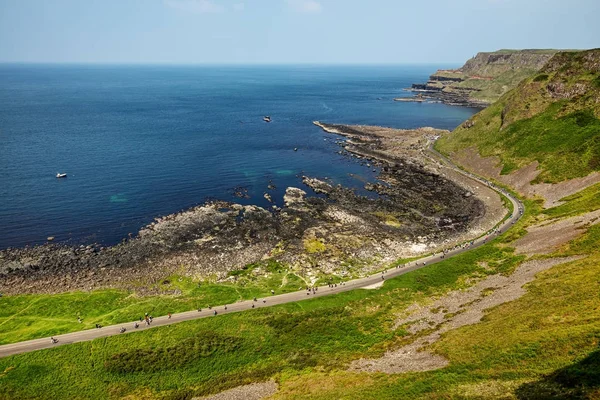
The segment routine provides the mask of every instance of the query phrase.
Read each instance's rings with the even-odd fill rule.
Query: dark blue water
[[[333,138],[310,123],[314,120],[354,124],[373,124],[402,128],[425,126],[453,128],[472,114],[472,109],[433,104],[400,103],[391,101],[413,82],[422,82],[439,66],[351,67],[213,67],[0,65],[0,248],[42,243],[50,235],[61,241],[115,243],[157,217],[197,205],[211,198],[268,206],[262,196],[270,179],[278,186],[273,196],[280,203],[286,186],[302,187],[298,174],[330,178],[345,185],[361,187],[364,179],[373,180],[376,174],[358,162],[339,156]],[[247,187],[252,198],[243,201],[232,196],[232,191],[237,185]],[[68,172],[68,179],[55,179],[56,172]],[[273,123],[262,122],[263,115],[272,115]]]

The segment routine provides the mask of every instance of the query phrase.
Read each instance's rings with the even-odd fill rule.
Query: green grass
[[[526,79],[495,103],[472,118],[474,124],[471,128],[459,127],[451,134],[443,137],[435,144],[437,149],[446,155],[475,146],[482,157],[493,156],[499,157],[503,165],[502,174],[508,174],[537,160],[542,171],[537,180],[553,183],[587,175],[591,172],[600,170],[600,105],[597,101],[600,87],[594,83],[600,79],[600,72],[587,67],[593,60],[600,59],[600,49],[584,52],[558,53],[537,76]],[[558,91],[559,95],[554,96],[548,87]]]
[[[542,113],[527,119],[516,121],[501,131],[498,130],[502,106],[495,105],[480,115],[475,126],[469,130],[459,128],[453,134],[439,139],[437,147],[445,154],[476,145],[482,157],[493,156],[499,157],[504,167],[501,173],[506,174],[537,160],[543,172],[539,175],[539,180],[554,182],[585,176],[591,172],[600,169],[600,119],[596,118],[591,110],[582,110],[558,117],[557,116],[565,102],[556,102]]]
[[[456,86],[461,87],[478,89],[470,95],[472,98],[489,102],[493,102],[497,100],[508,91],[516,86],[520,82],[536,73],[535,69],[524,68],[522,69],[518,69],[505,71],[494,76],[494,80],[467,79]]]
[[[571,255],[592,254],[598,252],[598,247],[600,244],[600,225],[593,225],[588,228],[584,235],[579,237],[568,244],[562,249],[562,253],[566,255]]]
[[[381,212],[373,212],[372,214],[377,217],[380,221],[386,225],[397,228],[401,226],[402,224],[399,219],[397,215],[393,214],[394,213],[383,212],[379,211]]]
[[[304,399],[353,398],[383,399],[445,398],[590,399],[600,398],[600,300],[598,296],[598,278],[600,274],[600,225],[591,227],[581,236],[557,252],[558,256],[580,254],[587,254],[587,258],[561,265],[539,274],[534,282],[527,286],[527,293],[521,299],[501,305],[487,312],[482,322],[448,332],[431,348],[450,360],[450,365],[443,369],[429,372],[394,375],[372,374],[355,375],[348,372],[303,374],[282,377],[283,387],[280,398]],[[526,212],[515,231],[524,230],[544,215],[539,201],[526,200]],[[570,196],[561,216],[565,217],[573,213],[578,214],[590,210],[589,202],[580,200],[591,190],[585,190],[578,196]],[[513,231],[498,240],[502,243],[510,242]],[[488,257],[477,255],[480,260]]]
[[[4,344],[64,333],[93,328],[95,324],[108,325],[135,320],[147,313],[154,316],[158,316],[176,312],[188,311],[213,305],[230,304],[242,299],[269,296],[271,288],[278,293],[293,292],[306,285],[304,280],[288,270],[286,266],[271,259],[260,263],[252,264],[230,274],[237,280],[230,283],[198,282],[186,277],[174,276],[164,280],[157,287],[160,291],[167,292],[178,291],[178,295],[164,295],[140,296],[132,292],[116,290],[101,290],[89,292],[71,292],[53,295],[28,295],[4,296],[0,298],[0,344]],[[78,323],[78,317],[82,317],[82,323]]]
[[[528,293],[521,299],[501,306],[489,312],[481,323],[450,332],[433,347],[452,360],[455,368],[468,368],[474,376],[480,374],[490,379],[535,381],[556,370],[567,367],[578,360],[584,358],[597,349],[600,338],[600,311],[597,296],[597,278],[600,273],[599,258],[597,254],[592,258],[558,266],[539,275],[537,280],[528,286]]]
[[[344,364],[359,356],[378,356],[401,339],[402,333],[390,330],[394,313],[410,304],[464,285],[466,277],[489,273],[477,265],[478,261],[486,261],[498,271],[510,271],[518,261],[508,249],[500,249],[491,244],[456,258],[388,281],[381,290],[375,291],[358,290],[330,297],[247,312],[188,322],[143,332],[0,359],[0,398],[108,398],[130,395],[134,398],[184,398],[221,391],[227,388],[275,377],[282,385],[280,398],[376,398],[381,399],[456,398],[470,392],[493,397],[495,386],[504,385],[520,393],[527,393],[535,385],[543,385],[560,394],[594,391],[594,371],[582,367],[596,364],[595,352],[600,338],[600,311],[588,308],[595,302],[594,277],[600,273],[598,259],[576,262],[550,270],[531,286],[526,297],[491,310],[482,323],[449,332],[433,347],[451,360],[450,367],[436,371],[395,375],[367,374],[358,375],[344,371]],[[589,382],[585,388],[571,382],[583,379]]]
[[[561,201],[565,201],[566,203],[543,211],[544,214],[552,218],[573,216],[600,209],[600,184],[596,184],[568,197],[561,199]]]
[[[146,392],[142,397],[148,398],[152,393],[185,395],[210,393],[247,382],[264,380],[283,372],[292,374],[339,369],[345,363],[359,355],[378,356],[399,339],[402,332],[395,332],[390,329],[396,311],[416,301],[423,301],[429,296],[465,286],[467,278],[511,270],[519,260],[510,249],[502,249],[491,244],[424,269],[386,281],[384,287],[376,291],[358,290],[329,297],[202,320],[192,321],[128,335],[82,343],[0,359],[0,384],[3,389],[1,398],[95,398]],[[480,258],[488,261],[488,267],[484,268],[477,263]]]
[[[558,254],[591,254],[588,258],[562,265],[540,274],[523,298],[491,309],[480,323],[448,332],[432,348],[450,360],[449,367],[434,371],[394,375],[355,373],[344,371],[348,362],[359,357],[377,357],[406,340],[404,330],[391,330],[396,316],[413,303],[421,303],[452,290],[469,287],[473,279],[496,273],[508,274],[524,259],[507,246],[512,231],[484,246],[420,270],[389,280],[378,291],[358,290],[318,299],[187,322],[122,336],[82,343],[0,359],[0,399],[57,399],[76,398],[183,399],[217,392],[247,383],[276,379],[282,388],[276,397],[288,399],[319,399],[342,398],[352,399],[475,398],[499,398],[510,392],[525,399],[538,394],[578,398],[599,393],[596,369],[600,337],[600,302],[597,296],[597,284],[600,273],[600,228],[593,227]],[[239,280],[233,287],[238,290],[241,281],[249,286],[259,270],[288,275],[285,266],[273,261],[265,261],[231,274]],[[585,191],[567,199],[563,216],[589,209],[592,194]],[[520,232],[543,216],[539,202],[526,200],[526,213],[514,230]],[[165,285],[190,295],[204,290],[194,282],[173,277]],[[119,301],[128,301],[116,292],[85,308],[101,314]],[[77,294],[69,294],[52,304],[77,304]],[[34,304],[25,313],[47,313],[49,308]],[[29,303],[23,297],[12,306],[23,310]],[[2,316],[6,318],[12,314],[7,310]]]

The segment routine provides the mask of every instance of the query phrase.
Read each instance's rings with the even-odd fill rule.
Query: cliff
[[[461,68],[453,70],[439,70],[430,76],[428,83],[418,84],[413,84],[411,90],[420,93],[427,98],[441,101],[447,104],[480,107],[485,107],[497,100],[505,93],[517,86],[520,81],[536,73],[558,51],[554,50],[501,50],[494,52],[481,52],[466,62]]]
[[[447,155],[469,148],[476,147],[480,156],[497,156],[503,167],[502,173],[506,174],[536,162],[541,173],[536,180],[547,182],[558,182],[579,177],[584,177],[594,171],[600,171],[600,49],[557,53],[535,74],[525,79],[504,95],[494,104],[472,117],[450,135],[439,140],[438,145]]]

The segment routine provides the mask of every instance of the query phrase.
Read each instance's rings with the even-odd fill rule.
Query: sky
[[[600,47],[600,0],[154,0],[0,0],[0,62],[200,64],[352,64],[461,63],[480,51],[491,51],[503,48],[547,48],[580,49]]]

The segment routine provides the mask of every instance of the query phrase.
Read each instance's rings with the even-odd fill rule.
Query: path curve
[[[165,316],[154,318],[151,326],[146,326],[142,322],[137,330],[133,327],[134,321],[103,327],[99,329],[92,329],[53,336],[59,341],[52,344],[50,337],[19,342],[0,346],[0,358],[13,355],[106,337],[119,335],[122,327],[126,328],[126,334],[186,321],[214,316],[214,310],[219,315],[251,310],[326,296],[347,291],[369,287],[384,280],[402,275],[442,261],[439,254],[435,254],[424,257],[400,267],[394,268],[362,278],[349,281],[332,288],[325,286],[319,286],[315,292],[303,290],[259,299],[256,303],[252,300],[242,301],[231,305],[214,307],[210,310],[204,309],[172,314],[171,318]],[[504,232],[522,216],[523,204],[509,193],[484,179],[460,169],[447,158],[433,149],[433,141],[428,145],[428,151],[447,167],[452,169],[473,180],[486,185],[510,200],[513,206],[513,213],[496,227],[499,231]],[[486,244],[488,238],[484,235],[472,240],[473,244],[463,248],[458,248],[448,251],[445,256],[446,259]]]

